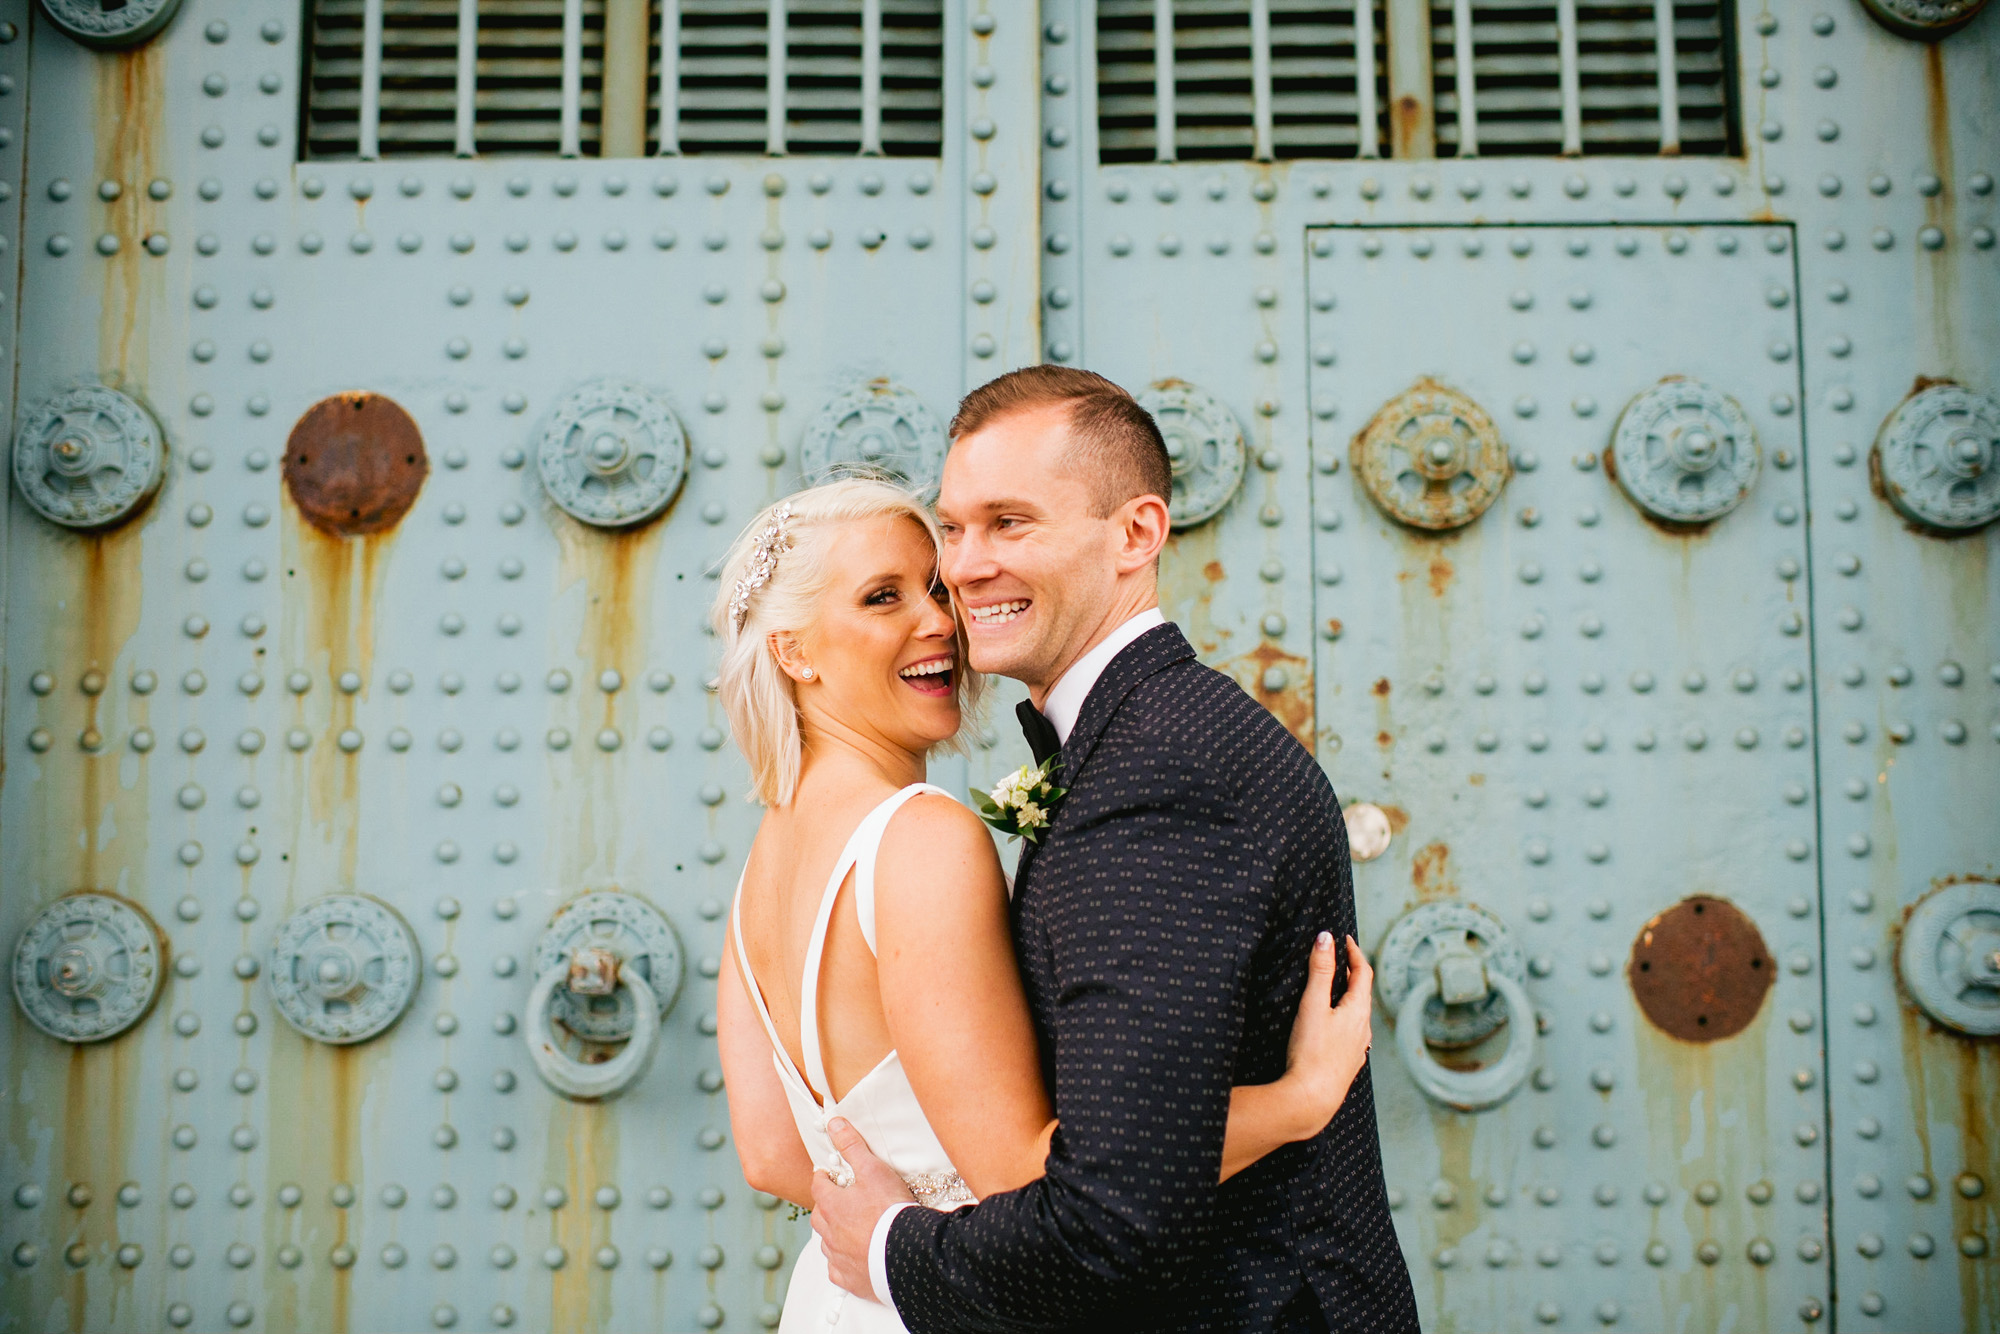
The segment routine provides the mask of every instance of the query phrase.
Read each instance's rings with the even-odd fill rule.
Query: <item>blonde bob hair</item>
[[[752,782],[751,798],[768,807],[780,807],[792,800],[801,774],[804,740],[795,682],[781,667],[770,645],[774,635],[809,631],[832,577],[826,558],[827,540],[836,528],[850,523],[899,516],[921,526],[937,550],[942,542],[933,516],[917,497],[884,479],[849,476],[791,495],[758,513],[741,532],[724,558],[710,620],[724,646],[716,688],[737,744],[748,761]],[[740,628],[734,623],[732,604],[738,583],[750,573],[758,554],[759,540],[784,506],[791,510],[785,526],[791,545],[780,550],[766,580],[750,592]],[[985,682],[969,668],[964,626],[958,621],[954,689],[961,711],[961,731],[940,748],[963,750]]]

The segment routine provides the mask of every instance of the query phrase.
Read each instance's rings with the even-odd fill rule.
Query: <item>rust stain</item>
[[[1385,677],[1378,678],[1371,688],[1373,695],[1384,698],[1388,697],[1391,691],[1391,682]]]
[[[1376,738],[1377,744],[1382,748],[1387,749],[1393,746],[1394,740],[1390,732],[1386,730],[1382,730],[1377,733]]]
[[[1409,826],[1410,818],[1407,812],[1399,806],[1382,804],[1378,807],[1383,811],[1389,822],[1392,835],[1399,835]]]
[[[381,1044],[337,1045],[310,1040],[286,1031],[283,1041],[272,1042],[266,1075],[269,1088],[287,1090],[287,1097],[268,1097],[264,1131],[274,1179],[299,1184],[304,1199],[297,1209],[269,1208],[263,1216],[263,1244],[270,1253],[288,1241],[321,1258],[321,1263],[286,1272],[284,1285],[267,1288],[265,1321],[272,1328],[306,1328],[344,1334],[353,1326],[354,1276],[368,1267],[366,1258],[343,1270],[323,1262],[336,1246],[356,1244],[355,1214],[365,1206],[368,1183],[364,1178],[361,1115],[370,1083],[386,1078]],[[348,1209],[334,1205],[331,1194],[338,1184],[352,1187],[357,1198]]]
[[[1217,524],[1206,524],[1171,534],[1161,554],[1158,585],[1161,611],[1182,628],[1205,662],[1216,666],[1216,655],[1225,653],[1234,634],[1228,626],[1217,624],[1212,609],[1218,586],[1227,578],[1219,557]]]
[[[119,250],[104,261],[104,290],[99,315],[99,358],[101,374],[107,383],[133,393],[147,382],[149,342],[146,315],[164,293],[165,271],[144,252],[144,240],[156,227],[160,205],[149,197],[145,188],[158,173],[157,134],[165,122],[163,52],[156,43],[131,50],[102,54],[95,61],[95,124],[97,180],[118,182],[122,190],[116,199],[96,203],[103,211],[103,232],[118,239]]]
[[[1737,1035],[1756,1017],[1775,979],[1776,966],[1753,920],[1728,901],[1706,895],[1693,895],[1649,920],[1636,938],[1627,970],[1628,981],[1645,1016],[1663,1032],[1687,1042],[1710,1043]]]
[[[1441,551],[1432,555],[1428,564],[1428,587],[1434,597],[1443,597],[1455,573],[1454,567]]]
[[[69,1224],[63,1244],[82,1244],[88,1252],[89,1265],[68,1272],[66,1285],[70,1329],[82,1332],[107,1320],[106,1304],[119,1294],[113,1289],[98,1291],[85,1279],[92,1269],[105,1265],[118,1243],[116,1189],[126,1178],[132,1126],[128,1117],[141,1093],[135,1080],[141,1049],[132,1040],[69,1045],[65,1082],[61,1180],[50,1182],[45,1208],[59,1211]],[[75,1207],[65,1195],[73,1184],[82,1185],[91,1193],[84,1207]],[[95,1313],[89,1303],[93,1293],[100,1299]],[[168,966],[163,952],[160,967]]]
[[[611,1316],[611,1272],[596,1266],[592,1257],[598,1248],[609,1243],[610,1213],[593,1207],[592,1196],[598,1185],[618,1179],[618,1119],[609,1104],[558,1100],[549,1120],[544,1179],[562,1182],[569,1199],[563,1207],[550,1211],[548,1227],[551,1244],[562,1246],[569,1260],[551,1275],[549,1329],[605,1331]]]
[[[1329,618],[1325,624],[1329,639],[1337,640],[1344,630],[1344,623],[1339,618]]]
[[[301,417],[291,432],[283,460],[284,481],[291,500],[311,523],[335,537],[367,536],[393,528],[414,503],[428,473],[428,461],[419,429],[407,412],[387,396],[352,391],[320,400]]]
[[[1220,670],[1236,679],[1243,689],[1271,712],[1308,751],[1313,750],[1315,707],[1311,666],[1306,658],[1288,654],[1278,645],[1266,642],[1249,652],[1217,665]],[[1282,676],[1284,684],[1275,689],[1267,688],[1266,677],[1274,668]]]
[[[1449,867],[1449,847],[1441,842],[1434,842],[1419,849],[1412,858],[1411,877],[1419,903],[1456,896],[1459,891]]]
[[[306,896],[354,888],[359,847],[358,752],[342,752],[335,739],[354,724],[357,704],[368,695],[377,630],[376,617],[395,534],[386,530],[357,537],[334,536],[310,522],[284,492],[286,596],[283,601],[287,659],[307,671],[314,682],[307,693],[290,697],[294,724],[314,735],[311,749],[293,758],[305,785],[298,817],[315,825],[318,842],[338,850],[335,882],[306,884]],[[352,695],[334,686],[339,676],[352,669],[364,682],[361,691]],[[295,855],[304,855],[305,839],[300,838]]]
[[[1956,238],[1954,165],[1948,85],[1941,42],[1924,43],[1926,108],[1926,126],[1932,169],[1941,184],[1937,193],[1923,198],[1927,223],[1941,230],[1947,238]],[[1960,370],[1957,345],[1956,303],[1963,296],[1956,278],[1956,246],[1950,242],[1935,250],[1918,249],[1917,255],[1927,270],[1929,300],[1918,303],[1927,309],[1932,323],[1932,363]]]
[[[622,858],[641,849],[625,844],[619,813],[627,805],[616,759],[588,740],[608,728],[630,739],[632,699],[645,666],[660,551],[666,529],[665,514],[631,527],[613,530],[594,528],[553,509],[550,519],[560,546],[559,595],[579,619],[562,619],[558,634],[566,637],[574,623],[576,638],[555,654],[556,661],[575,659],[582,676],[569,693],[552,697],[552,725],[568,726],[578,737],[568,751],[548,754],[556,785],[573,790],[576,816],[565,836],[549,842],[550,872],[559,884],[574,885],[616,879],[625,873]],[[616,672],[620,685],[613,691],[600,688],[606,672]]]

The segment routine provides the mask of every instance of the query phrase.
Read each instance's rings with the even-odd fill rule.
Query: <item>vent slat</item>
[[[769,3],[786,5],[786,145],[792,152],[858,154],[862,114],[862,0],[682,0],[677,100],[681,152],[760,154],[766,150]],[[479,0],[473,100],[474,140],[480,152],[555,153],[561,141],[564,0]],[[449,154],[456,145],[458,0],[384,0],[378,140],[382,155]],[[881,151],[896,156],[936,156],[942,139],[943,0],[882,0]],[[306,157],[353,157],[359,152],[364,0],[312,0],[302,137]],[[589,156],[597,152],[602,94],[604,0],[584,0],[581,149]],[[648,135],[657,133],[660,55],[657,0],[649,17]]]

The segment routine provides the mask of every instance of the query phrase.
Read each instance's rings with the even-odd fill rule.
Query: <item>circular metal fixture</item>
[[[282,466],[286,488],[303,516],[321,530],[342,538],[389,530],[412,508],[428,473],[428,460],[420,431],[406,410],[387,396],[359,391],[332,396],[315,403],[297,422],[289,435]]]
[[[1899,35],[1920,40],[1937,40],[1967,24],[1985,8],[1987,0],[1861,0],[1865,9],[1883,26]]]
[[[638,897],[614,890],[586,894],[562,907],[538,939],[534,958],[535,978],[522,1027],[531,1057],[544,1080],[559,1093],[576,1100],[612,1097],[642,1077],[656,1047],[660,1024],[673,1004],[682,980],[682,956],[677,934],[666,916]],[[567,1048],[579,1042],[600,1046],[623,1042],[623,1050],[607,1058],[573,1055]]]
[[[1165,443],[1172,472],[1172,493],[1169,499],[1170,524],[1176,530],[1191,528],[1213,517],[1225,507],[1239,489],[1246,468],[1247,448],[1243,431],[1234,414],[1212,394],[1183,380],[1158,380],[1136,399],[1155,418]]]
[[[1871,455],[1870,464],[1889,502],[1905,517],[1926,527],[1953,532],[1968,532],[2000,518],[2000,401],[1955,384],[1934,384],[1910,396],[1884,422]]]
[[[1703,524],[1719,518],[1740,504],[1755,484],[1761,467],[1761,450],[1749,418],[1733,398],[1698,380],[1671,376],[1636,396],[1625,408],[1615,428],[1610,459],[1619,486],[1635,504],[1652,517],[1673,524]]]
[[[1474,904],[1442,899],[1417,906],[1392,925],[1378,952],[1376,967],[1378,989],[1385,1009],[1399,1014],[1411,994],[1420,989],[1425,979],[1445,970],[1446,979],[1422,1010],[1422,1039],[1427,1045],[1450,1049],[1478,1044],[1510,1020],[1510,1004],[1503,994],[1487,985],[1498,974],[1523,983],[1527,974],[1522,951],[1501,919]],[[1463,965],[1474,979],[1483,968],[1484,979],[1459,985],[1453,971]]]
[[[1386,851],[1393,837],[1393,826],[1387,814],[1379,805],[1366,802],[1356,802],[1344,808],[1343,815],[1352,860],[1358,862],[1373,861]]]
[[[123,1032],[142,1020],[157,999],[164,979],[167,950],[165,937],[142,907],[103,892],[80,892],[57,899],[30,922],[17,944],[13,961],[13,986],[19,1008],[36,1027],[55,1038],[74,1043],[96,1042]]]
[[[829,401],[806,427],[800,452],[801,470],[808,484],[818,484],[848,465],[883,471],[910,487],[926,494],[935,492],[947,446],[945,431],[933,413],[912,391],[886,378],[876,378],[854,386]]]
[[[2000,885],[1987,881],[1964,881],[1939,887],[1915,904],[1903,926],[1897,961],[1905,987],[1924,1013],[1941,1025],[1973,1037],[2000,1036]]]
[[[1776,966],[1753,920],[1730,902],[1697,894],[1648,920],[1635,940],[1626,975],[1641,1009],[1657,1028],[1684,1041],[1706,1043],[1734,1036],[1752,1023],[1775,979]]]
[[[304,1035],[333,1045],[362,1042],[385,1031],[407,1010],[421,982],[422,960],[415,934],[396,910],[369,895],[334,894],[315,900],[288,917],[280,926],[270,952],[268,979],[273,1001],[284,1018]]]
[[[72,39],[84,45],[101,49],[125,48],[145,42],[163,29],[178,9],[181,0],[130,0],[116,6],[96,0],[41,0],[43,10],[54,25]]]
[[[1519,981],[1502,973],[1488,972],[1489,993],[1511,1012],[1530,1017],[1526,1022],[1509,1025],[1506,1048],[1498,1060],[1474,1070],[1451,1069],[1439,1063],[1422,1037],[1420,1017],[1440,996],[1442,984],[1437,972],[1424,973],[1399,1010],[1395,1035],[1399,1053],[1414,1081],[1429,1098],[1462,1111],[1480,1111],[1499,1105],[1514,1093],[1531,1074],[1536,1057],[1537,1034],[1532,1005]]]
[[[654,994],[659,1018],[665,1018],[676,999],[683,975],[683,955],[677,933],[665,915],[641,898],[618,890],[583,894],[559,910],[537,941],[533,966],[537,977],[568,966],[573,957],[586,948],[607,949],[624,964],[635,966]],[[566,988],[557,991],[550,1002],[551,1018],[580,1039],[599,1044],[628,1040],[635,1030],[635,1007],[630,992],[622,989],[614,995],[576,995]]]
[[[1394,520],[1422,529],[1442,532],[1472,523],[1497,499],[1511,472],[1507,451],[1490,416],[1469,397],[1425,377],[1407,391],[1386,403],[1351,443],[1351,458],[1355,474],[1374,502]]]
[[[634,383],[602,379],[576,388],[559,401],[536,446],[538,466],[547,494],[563,510],[584,523],[602,527],[622,527],[644,522],[665,510],[679,492],[688,470],[689,446],[687,432],[667,401]]]
[[[32,507],[55,524],[78,529],[100,528],[122,521],[139,509],[160,488],[165,472],[165,449],[161,430],[149,412],[130,396],[98,384],[68,389],[30,410],[15,439],[13,463],[17,488]]]

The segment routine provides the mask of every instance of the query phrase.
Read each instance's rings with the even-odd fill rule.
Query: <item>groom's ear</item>
[[[1114,517],[1120,526],[1122,540],[1117,556],[1117,567],[1120,575],[1155,566],[1170,531],[1170,521],[1167,504],[1161,497],[1148,493],[1133,498],[1120,507]]]

